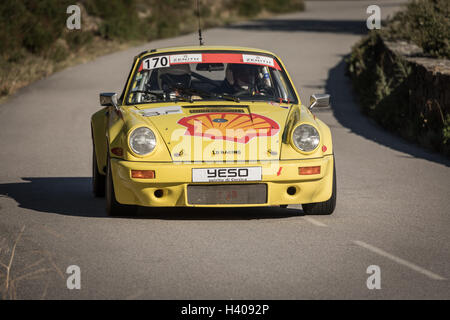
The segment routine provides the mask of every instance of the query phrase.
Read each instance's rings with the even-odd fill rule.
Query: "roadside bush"
[[[47,54],[46,55],[47,58],[57,63],[65,60],[69,54],[67,43],[64,40],[60,39],[54,43],[49,49]]]
[[[350,56],[347,60],[348,72],[352,78],[353,86],[358,95],[363,112],[369,116],[373,117],[383,126],[390,130],[398,133],[409,140],[413,140],[418,131],[418,124],[415,120],[417,116],[409,106],[409,97],[408,80],[411,74],[411,69],[406,62],[400,59],[392,59],[385,56],[385,50],[377,32],[371,32],[368,37],[364,39],[359,43],[355,45]]]
[[[64,13],[68,4],[67,0],[56,1],[52,0],[42,0],[38,1],[26,0],[20,1],[2,1],[0,5],[0,53],[7,53],[23,47],[29,51],[36,54],[43,53],[61,35],[64,28],[60,27],[65,25],[65,17]]]
[[[65,38],[66,41],[69,47],[73,49],[77,50],[84,46],[85,46],[93,40],[94,36],[92,32],[87,32],[75,30],[71,30],[66,33]]]
[[[66,0],[15,0],[13,1],[0,1],[0,54],[12,55],[17,50],[24,48],[32,54],[45,55],[47,50],[60,38],[64,38],[71,50],[76,50],[86,45],[96,36],[109,40],[127,41],[132,40],[148,40],[173,36],[180,33],[194,30],[197,24],[196,15],[196,0],[82,0],[78,1],[85,10],[82,16],[82,24],[86,14],[97,19],[98,26],[94,29],[69,32],[65,29],[65,22],[67,18],[66,9],[74,1]],[[303,0],[201,0],[201,14],[205,26],[213,26],[221,23],[216,19],[222,17],[223,12],[234,12],[243,17],[255,17],[263,10],[276,13],[288,12],[305,9]],[[217,18],[212,20],[207,18],[213,15]]]
[[[243,16],[252,17],[258,15],[262,10],[262,1],[254,0],[234,0],[232,4],[232,7],[236,8],[237,10],[238,15]]]
[[[417,70],[413,70],[413,65],[401,57],[388,52],[378,32],[370,32],[368,36],[354,46],[350,55],[346,60],[347,64],[347,71],[351,78],[353,87],[357,94],[363,113],[373,118],[381,125],[387,129],[400,135],[410,141],[417,142],[421,145],[450,156],[450,115],[445,112],[436,100],[431,96],[420,97],[426,102],[418,102],[417,97],[412,94],[411,84],[417,84],[418,79],[413,77],[417,74]]]
[[[87,0],[82,2],[89,14],[95,16],[100,17],[102,20],[99,30],[100,36],[109,40],[114,39],[123,40],[138,39],[143,38],[139,32],[139,27],[140,21],[138,18],[136,7],[136,0],[117,0],[113,1],[107,0]]]
[[[195,2],[187,0],[170,0],[161,2],[157,0],[149,0],[148,4],[152,9],[151,15],[145,19],[144,23],[143,32],[147,39],[164,38],[170,37],[179,34],[182,28],[182,24],[191,19],[190,21],[192,26],[196,26],[196,22],[195,18],[196,10]]]
[[[395,39],[400,39],[410,41],[415,43],[423,49],[425,53],[435,57],[450,58],[450,0],[415,0],[409,3],[406,10],[398,12],[390,22],[385,33],[388,38]]]
[[[25,22],[23,18],[27,11],[25,6],[22,2],[16,1],[2,1],[0,4],[0,54],[4,54],[8,51],[13,51],[21,47],[21,41],[20,32],[24,27]]]
[[[414,78],[413,74],[417,74],[417,70],[412,70],[412,65],[402,58],[388,53],[381,38],[391,40],[403,40],[414,43],[421,47],[425,55],[437,58],[450,59],[450,0],[413,0],[408,5],[406,9],[397,13],[382,30],[372,32],[353,47],[351,54],[347,59],[347,70],[352,80],[354,89],[357,93],[363,112],[374,119],[384,127],[399,134],[408,140],[417,142],[423,146],[439,151],[450,156],[450,115],[445,113],[448,108],[439,105],[434,96],[424,96],[411,91],[411,84],[417,85],[427,80],[420,78]]]
[[[447,114],[446,118],[444,122],[443,129],[443,153],[450,156],[450,114]]]
[[[270,12],[277,13],[283,13],[295,11],[302,11],[305,9],[305,5],[303,0],[263,0],[263,7]]]
[[[238,15],[248,17],[253,17],[258,15],[264,9],[270,12],[275,13],[284,13],[294,11],[301,11],[305,8],[303,0],[232,0],[232,7],[237,9]]]

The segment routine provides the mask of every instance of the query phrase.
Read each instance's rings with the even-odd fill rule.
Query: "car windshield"
[[[178,52],[173,54],[155,55],[142,59],[134,75],[126,100],[126,104],[135,104],[159,102],[208,100],[253,101],[272,101],[288,103],[297,103],[297,99],[289,80],[283,69],[272,56],[259,54],[235,53],[224,52],[218,53],[182,53]]]

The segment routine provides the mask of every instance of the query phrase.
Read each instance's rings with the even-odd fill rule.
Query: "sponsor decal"
[[[289,109],[289,106],[284,106],[277,102],[271,101],[270,100],[269,104],[276,107],[280,107],[284,109]]]
[[[135,111],[136,112],[143,116],[148,117],[163,115],[173,114],[177,114],[182,113],[182,110],[180,106],[170,106],[166,107],[163,107],[147,109],[143,110]]]
[[[279,107],[280,105],[280,103],[272,101],[270,101],[269,104],[273,106]]]
[[[262,181],[262,167],[233,167],[231,168],[192,168],[192,182],[220,182],[243,181]]]
[[[247,143],[256,136],[272,136],[279,132],[280,128],[277,122],[264,116],[257,114],[240,114],[225,112],[223,113],[217,113],[197,114],[180,119],[177,123],[187,128],[185,135],[205,137],[215,140],[225,140],[243,143]],[[221,120],[217,122],[217,119],[224,119],[228,121]]]
[[[280,176],[282,171],[283,167],[280,167],[277,173],[277,176]]]
[[[171,55],[170,58],[170,63],[173,64],[197,63],[201,63],[202,61],[202,54],[181,54],[179,55]]]
[[[263,65],[267,65],[273,67],[274,67],[274,62],[273,58],[268,57],[264,56],[252,55],[243,54],[242,56],[243,58],[243,62],[246,63],[256,64]]]
[[[222,155],[226,154],[224,155],[231,154],[241,154],[241,151],[239,150],[213,150],[212,153],[212,155]]]

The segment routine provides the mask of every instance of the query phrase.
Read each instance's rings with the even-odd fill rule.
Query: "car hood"
[[[167,146],[173,161],[223,161],[227,162],[244,161],[269,160],[279,159],[281,151],[281,139],[289,112],[290,105],[264,102],[258,103],[253,102],[249,103],[241,102],[239,103],[188,103],[159,106],[144,105],[135,107],[134,112],[141,121],[158,130],[159,135]]]

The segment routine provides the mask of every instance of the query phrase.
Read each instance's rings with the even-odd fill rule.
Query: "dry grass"
[[[22,269],[12,272],[13,266],[18,267],[14,264],[17,259],[17,246],[23,235],[26,227],[24,225],[15,240],[10,251],[6,246],[6,239],[2,239],[0,242],[0,254],[8,256],[5,263],[0,260],[0,298],[4,300],[14,300],[18,298],[18,288],[22,282],[32,280],[42,280],[42,275],[47,275],[51,271],[56,271],[61,279],[65,279],[60,270],[56,265],[48,252],[39,252],[40,254],[44,253],[47,257],[41,258],[36,261],[24,266]],[[48,276],[40,298],[45,300],[50,282]],[[45,266],[47,263],[51,267]]]
[[[16,61],[2,61],[0,56],[0,103],[4,102],[7,98],[23,87],[63,69],[72,66],[90,61],[100,56],[126,49],[133,46],[144,43],[137,41],[131,41],[124,43],[117,41],[108,41],[99,37],[88,45],[79,49],[75,52],[69,54],[64,60],[57,62],[51,59],[31,54],[23,50],[19,55]]]

